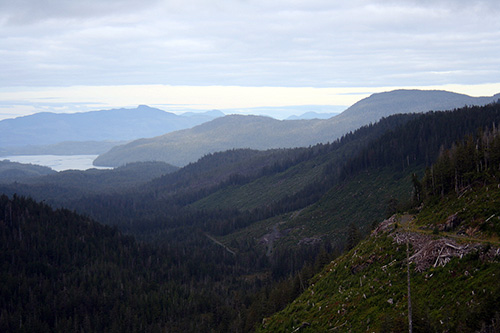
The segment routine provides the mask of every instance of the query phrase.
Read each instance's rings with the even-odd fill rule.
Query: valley
[[[500,15],[499,0],[456,1],[194,0],[86,0],[0,0],[0,333],[276,333],[330,332],[381,333],[500,333]]]
[[[493,274],[499,274],[499,146],[500,103],[479,106],[467,106],[449,110],[388,115],[335,136],[332,123],[324,132],[330,132],[328,141],[288,147],[236,147],[204,152],[194,161],[185,160],[180,167],[163,161],[131,162],[111,170],[57,171],[15,163],[2,164],[0,227],[2,242],[2,280],[7,281],[0,291],[0,331],[70,330],[101,331],[250,332],[256,331],[407,331],[406,274],[406,239],[411,246],[410,261],[416,331],[464,331],[498,327],[498,292]],[[185,131],[196,132],[224,121],[224,117]],[[352,115],[352,110],[327,120]],[[152,144],[148,139],[131,145]],[[420,253],[433,253],[420,261]],[[434,289],[440,291],[427,299]]]

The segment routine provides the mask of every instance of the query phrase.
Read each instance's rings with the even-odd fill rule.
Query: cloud
[[[4,18],[8,24],[17,25],[29,25],[40,21],[57,20],[80,19],[110,16],[120,14],[118,15],[139,11],[152,5],[158,2],[157,0],[143,0],[139,1],[133,0],[99,0],[79,1],[57,0],[46,0],[42,1],[34,0],[15,0],[17,1],[2,0],[0,3],[0,10]]]
[[[313,86],[318,87],[424,85],[457,83],[468,84],[498,82],[500,63],[500,25],[496,1],[409,0],[403,1],[378,1],[356,0],[345,2],[318,0],[217,0],[213,1],[191,0],[158,1],[154,0],[98,0],[78,1],[56,0],[22,0],[14,1],[0,0],[0,61],[6,69],[0,79],[0,87],[21,86],[113,85],[132,84],[279,86]]]

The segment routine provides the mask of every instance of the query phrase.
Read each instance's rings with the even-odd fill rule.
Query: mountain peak
[[[158,109],[150,107],[150,106],[143,104],[141,104],[135,109],[140,110],[149,110],[153,109],[158,110]]]

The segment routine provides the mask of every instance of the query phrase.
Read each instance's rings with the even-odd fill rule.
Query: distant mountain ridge
[[[377,121],[381,118],[397,113],[417,113],[421,112],[449,110],[465,106],[476,105],[481,106],[500,100],[500,93],[489,97],[474,97],[463,94],[440,90],[407,90],[401,89],[388,92],[377,93],[359,101],[337,116],[335,120],[347,123],[358,123],[361,114],[366,122],[373,122]]]
[[[195,161],[205,154],[237,148],[248,148],[261,150],[279,148],[305,147],[319,143],[332,142],[343,135],[393,114],[445,110],[471,105],[483,105],[500,100],[500,94],[489,97],[475,97],[444,91],[396,90],[389,92],[375,94],[356,103],[341,114],[325,120],[316,119],[304,120],[288,120],[280,121],[272,118],[259,116],[243,116],[231,115],[188,129],[170,133],[155,138],[138,140],[125,145],[115,147],[95,160],[94,164],[98,166],[117,166],[136,161],[163,161],[179,167]]]
[[[335,116],[339,114],[340,113],[322,113],[316,112],[310,111],[312,112],[307,112],[302,114],[298,116],[297,115],[293,115],[287,118],[286,120],[291,120],[310,119],[327,119]]]
[[[185,115],[179,115],[141,104],[138,108],[128,109],[123,108],[119,109],[105,110],[68,114],[59,114],[46,112],[12,119],[7,119],[0,121],[0,148],[27,146],[53,145],[63,142],[128,141],[140,138],[158,136],[169,132],[192,127],[224,115],[221,111],[214,110],[203,113],[193,113]]]
[[[305,128],[314,128],[321,120],[280,121],[269,117],[246,115],[230,115],[192,128],[174,132],[150,139],[140,139],[125,145],[114,147],[108,152],[99,156],[93,163],[97,166],[117,166],[133,161],[164,161],[168,160],[171,165],[183,166],[198,159],[207,154],[236,148],[246,148],[262,150],[276,148],[286,148],[303,146],[303,142],[307,140],[308,144],[314,144],[319,133],[308,132],[312,135],[309,139],[305,139]],[[324,133],[323,140],[328,141],[329,133]]]

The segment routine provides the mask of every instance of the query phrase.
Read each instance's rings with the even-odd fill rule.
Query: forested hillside
[[[466,135],[472,135],[491,126],[498,123],[499,113],[498,102],[481,107],[474,106],[461,108],[452,111],[436,112],[429,112],[422,115],[416,120],[407,124],[399,130],[387,132],[379,139],[370,143],[357,157],[352,160],[344,170],[347,175],[354,172],[375,166],[398,165],[402,168],[413,163],[429,165],[435,160],[440,150],[451,147],[457,140],[461,140]]]
[[[410,209],[424,199],[435,203],[435,209],[443,205],[440,198],[451,192],[442,190],[437,179],[440,169],[453,171],[452,180],[462,187],[485,184],[495,178],[497,140],[493,136],[500,122],[500,104],[492,104],[484,107],[466,107],[452,111],[391,116],[347,134],[332,143],[303,148],[260,151],[245,149],[208,154],[196,162],[155,179],[139,178],[133,186],[112,188],[123,181],[119,173],[80,172],[75,182],[71,173],[53,175],[25,184],[16,183],[0,186],[0,191],[11,196],[2,198],[6,208],[0,215],[12,251],[46,253],[39,249],[48,229],[45,224],[62,219],[50,216],[60,214],[99,230],[98,224],[63,210],[54,210],[12,194],[30,196],[55,206],[68,208],[116,228],[107,230],[116,238],[112,252],[98,230],[94,235],[88,261],[80,257],[83,276],[74,282],[86,296],[79,306],[85,307],[94,304],[91,295],[105,294],[106,282],[94,287],[98,280],[88,280],[88,269],[103,268],[102,281],[118,277],[106,270],[115,267],[141,286],[129,295],[124,281],[123,292],[112,289],[108,304],[121,303],[115,314],[103,311],[103,317],[119,318],[118,329],[137,331],[167,327],[174,331],[250,331],[266,317],[281,309],[308,288],[310,278],[344,250],[351,249],[383,219],[402,209]],[[64,322],[58,318],[44,324],[41,314],[28,312],[38,300],[26,296],[35,278],[26,278],[27,292],[11,295],[4,301],[10,325],[18,324],[21,315],[23,324],[29,316],[44,327],[67,327],[75,322],[75,309],[66,311]],[[52,250],[38,261],[49,263],[33,273],[49,279],[41,293],[56,294],[69,273],[60,268],[64,261],[52,262],[53,258],[67,258],[70,251],[63,247]],[[485,146],[487,153],[477,153],[471,164],[474,170],[494,175],[481,179],[451,162],[440,168],[441,159],[433,165],[439,156],[449,156],[450,161],[460,161],[445,150],[460,151]],[[12,268],[15,255],[3,256],[2,264],[13,272],[15,280],[34,270],[26,267]],[[45,225],[42,233],[27,237],[22,227],[24,222]],[[10,207],[19,204],[16,223],[8,224]],[[497,197],[496,190],[481,193],[484,202]],[[87,243],[91,236],[73,235],[74,242]],[[468,135],[474,138],[463,148],[457,143]],[[372,245],[378,250],[393,251],[389,241],[386,246]],[[426,221],[425,232],[434,233],[435,226]],[[485,224],[492,233],[496,231],[492,218]],[[286,330],[298,324],[287,320],[287,326],[275,326]],[[124,314],[135,313],[130,323],[123,318]],[[372,317],[377,326],[386,319]],[[481,214],[496,215],[485,207]],[[94,310],[81,309],[91,318]],[[120,250],[122,238],[129,248]],[[8,302],[12,297],[19,303],[18,307]],[[87,325],[79,314],[78,325]],[[49,311],[59,311],[55,303]],[[95,325],[111,325],[97,320]],[[424,209],[418,219],[424,222]],[[54,231],[63,238],[65,231]],[[139,166],[128,175],[141,171]],[[121,236],[120,231],[136,238]],[[96,254],[98,264],[92,264]],[[475,135],[482,131],[479,141]],[[382,258],[390,256],[380,252]],[[111,258],[101,258],[109,253]],[[141,310],[145,303],[148,310]]]
[[[139,186],[163,175],[177,171],[178,168],[162,162],[141,162],[128,164],[118,168],[106,170],[91,169],[83,171],[79,170],[69,170],[57,172],[49,168],[39,166],[8,162],[0,162],[0,183],[4,183],[0,192],[7,194],[14,194],[27,195],[50,203],[59,207],[67,207],[66,203],[71,200],[81,200],[84,196],[102,194],[114,195],[137,190]]]
[[[500,273],[500,154],[500,132],[494,123],[491,128],[474,135],[470,135],[447,150],[442,151],[436,163],[428,168],[422,180],[414,179],[414,209],[405,215],[395,215],[381,223],[367,240],[355,247],[349,252],[326,266],[321,273],[314,277],[309,288],[283,311],[264,321],[259,332],[294,331],[314,332],[323,331],[408,331],[410,324],[414,332],[498,332],[500,328],[500,291],[497,278]]]
[[[50,168],[37,165],[29,165],[13,162],[6,160],[0,160],[0,183],[9,183],[17,181],[24,181],[30,178],[38,177],[48,175],[55,173],[55,171]]]
[[[193,206],[206,208],[212,205],[219,207],[246,207],[255,208],[255,203],[265,204],[273,217],[285,214],[280,218],[269,220],[268,227],[276,226],[281,231],[280,242],[286,244],[292,241],[296,243],[303,239],[320,240],[326,237],[335,242],[343,239],[348,230],[348,224],[353,223],[364,233],[368,233],[373,222],[379,221],[400,207],[410,204],[413,190],[412,173],[423,175],[425,168],[431,164],[445,147],[451,147],[455,141],[469,134],[473,135],[482,128],[487,128],[500,121],[500,109],[498,103],[483,107],[467,107],[453,111],[427,113],[408,120],[366,143],[351,157],[340,154],[341,150],[336,150],[320,156],[329,158],[324,160],[312,158],[271,178],[263,178],[238,186],[223,189],[196,202]],[[308,177],[311,177],[303,189],[294,191],[287,184],[291,183],[295,186]],[[287,189],[282,198],[275,189],[281,186]],[[261,184],[265,181],[269,186],[268,190]],[[250,194],[250,199],[244,200],[245,195]],[[306,164],[309,172],[305,174]],[[334,158],[341,156],[340,161]],[[309,175],[317,175],[316,179]],[[269,192],[274,196],[266,196]],[[261,231],[261,236],[267,232]]]
[[[233,257],[207,240],[205,246],[209,251],[198,251],[199,244],[192,248],[187,244],[160,247],[137,243],[131,236],[124,236],[117,229],[105,226],[66,210],[53,210],[49,207],[31,200],[15,196],[11,199],[1,195],[0,200],[1,277],[0,296],[0,328],[1,332],[94,331],[137,332],[184,331],[228,331],[230,319],[236,317],[235,308],[242,299],[233,294],[219,292],[222,286],[233,286],[232,277],[236,271],[245,271],[243,263],[238,265]]]

